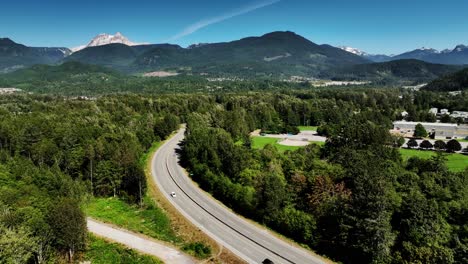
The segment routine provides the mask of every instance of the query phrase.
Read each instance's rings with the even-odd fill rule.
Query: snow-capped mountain
[[[463,52],[467,50],[468,50],[468,46],[462,45],[460,44],[459,46],[458,44],[452,52]]]
[[[360,50],[356,48],[344,46],[337,47],[343,50],[354,54],[365,58],[373,62],[383,62],[391,60],[391,56],[380,54],[370,54],[366,52]]]
[[[76,52],[85,48],[90,47],[100,46],[117,43],[122,44],[129,46],[133,46],[147,44],[145,43],[135,43],[131,41],[126,37],[124,36],[119,32],[118,32],[114,35],[106,34],[104,33],[100,34],[95,37],[86,45],[84,45],[70,49],[74,52]]]
[[[339,48],[348,52],[355,54],[355,55],[364,56],[368,55],[367,53],[360,50],[356,48],[344,46],[340,46],[337,48]]]

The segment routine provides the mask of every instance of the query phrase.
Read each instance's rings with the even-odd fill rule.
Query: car
[[[175,192],[171,192],[170,195],[175,198],[176,197],[176,193]]]

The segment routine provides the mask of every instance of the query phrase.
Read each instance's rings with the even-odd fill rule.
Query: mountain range
[[[297,75],[308,76],[315,75],[322,71],[337,67],[364,63],[368,63],[368,60],[329,45],[318,45],[292,32],[274,32],[258,37],[250,37],[231,42],[194,45],[187,48],[183,48],[177,45],[161,44],[131,46],[120,44],[111,44],[103,46],[91,47],[76,52],[64,59],[64,61],[78,61],[84,63],[97,64],[128,72],[136,72],[160,70],[172,70],[194,74],[220,74],[250,76]]]
[[[459,45],[452,49],[447,49],[440,51],[430,48],[422,48],[396,55],[369,54],[365,52],[355,48],[342,46],[340,48],[344,50],[370,60],[374,62],[382,62],[405,59],[415,59],[431,63],[445,64],[460,65],[468,65],[468,46],[463,45]]]
[[[156,71],[173,71],[186,74],[220,76],[259,77],[276,78],[280,79],[295,76],[333,78],[337,79],[358,77],[396,78],[400,75],[394,67],[398,66],[407,69],[416,66],[414,73],[419,77],[433,78],[460,68],[441,65],[434,66],[427,63],[416,62],[411,59],[440,64],[468,64],[468,48],[461,45],[452,50],[439,52],[432,49],[420,49],[395,56],[373,55],[348,47],[335,47],[326,44],[320,45],[292,32],[271,32],[260,37],[249,37],[230,42],[216,43],[204,43],[192,45],[186,48],[170,44],[139,44],[131,41],[120,33],[114,35],[100,34],[87,44],[72,50],[67,48],[41,48],[29,47],[16,43],[9,39],[0,39],[0,74],[36,64],[59,64],[72,61],[108,67],[126,73],[136,73]],[[396,60],[396,63],[388,63]],[[381,64],[373,62],[385,62]]]
[[[37,64],[53,64],[59,62],[72,53],[70,49],[63,47],[59,48],[39,47],[28,47],[24,45],[18,44],[7,38],[0,38],[0,73],[10,72],[18,69]]]

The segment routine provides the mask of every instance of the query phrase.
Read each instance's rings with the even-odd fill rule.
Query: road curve
[[[310,264],[327,263],[322,258],[315,256],[306,250],[284,241],[278,238],[265,229],[251,223],[240,217],[212,198],[194,184],[178,163],[178,157],[175,152],[178,147],[178,143],[183,139],[185,129],[182,128],[170,139],[158,149],[152,160],[152,176],[159,189],[178,211],[201,230],[248,263],[260,263],[267,258],[276,263],[285,263]],[[170,192],[175,192],[177,197],[171,197]]]
[[[193,264],[195,263],[190,257],[179,251],[154,240],[149,238],[144,238],[144,237],[122,229],[113,227],[113,226],[95,220],[91,218],[87,218],[87,226],[89,231],[98,236],[106,238],[124,245],[128,247],[149,255],[155,256],[165,263],[182,264]]]

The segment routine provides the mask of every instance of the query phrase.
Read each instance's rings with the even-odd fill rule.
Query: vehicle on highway
[[[170,196],[171,195],[174,199],[176,197],[176,193],[175,192],[171,192]]]

